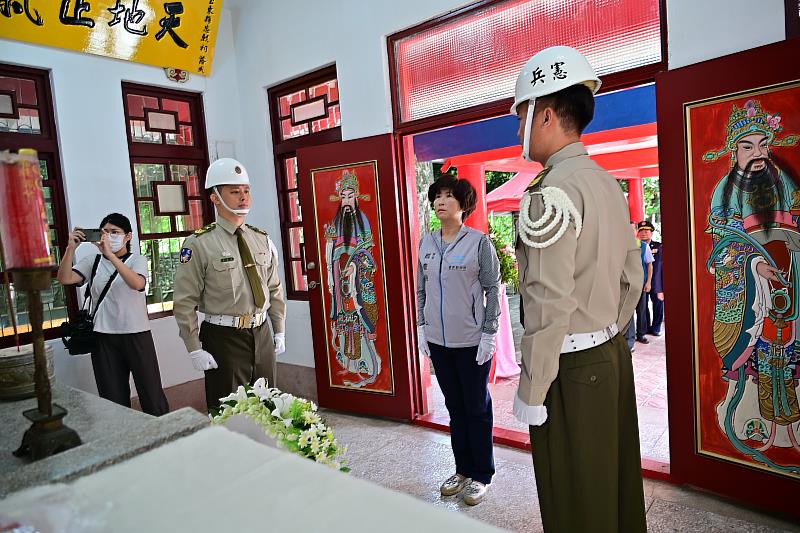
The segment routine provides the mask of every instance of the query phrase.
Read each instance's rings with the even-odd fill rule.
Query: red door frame
[[[298,176],[301,205],[310,207],[303,220],[307,262],[315,262],[318,267],[308,269],[309,297],[319,404],[325,407],[356,413],[406,420],[410,420],[414,417],[413,385],[417,380],[417,357],[412,357],[413,313],[414,302],[408,297],[413,294],[408,264],[402,252],[407,241],[407,207],[398,178],[396,163],[394,139],[391,134],[377,136],[298,149]],[[349,164],[377,160],[381,223],[383,244],[384,271],[390,329],[389,333],[392,349],[392,365],[394,376],[394,394],[390,395],[329,387],[327,349],[325,338],[326,318],[322,314],[324,294],[319,284],[324,283],[318,254],[315,216],[311,216],[310,209],[314,202],[311,180],[311,170]],[[317,288],[311,289],[311,282],[317,283]]]
[[[657,117],[661,179],[671,185],[661,189],[663,241],[669,243],[670,252],[664,259],[664,282],[669,301],[669,334],[666,339],[669,363],[667,368],[671,462],[671,477],[674,482],[691,484],[771,511],[800,517],[800,506],[785,504],[800,493],[800,482],[762,471],[699,455],[695,451],[695,427],[693,359],[693,310],[691,277],[693,270],[690,241],[688,181],[686,166],[683,103],[729,94],[800,78],[800,62],[790,60],[800,55],[800,39],[792,39],[660,74],[656,77]],[[755,72],[756,76],[730,75],[734,72]]]
[[[474,3],[389,36],[387,42],[389,66],[390,92],[392,107],[397,166],[402,197],[413,211],[413,216],[406,221],[405,263],[412,277],[417,260],[417,245],[411,242],[411,235],[418,235],[416,208],[416,182],[408,177],[414,175],[414,158],[407,158],[407,151],[411,150],[411,135],[500,116],[507,114],[513,99],[509,98],[414,121],[402,122],[399,106],[395,45],[397,41],[415,33],[446,23],[471,11],[480,9],[503,0],[479,0]],[[624,89],[654,81],[654,76],[667,68],[667,29],[666,0],[659,0],[662,58],[660,62],[609,75],[603,76],[601,93]],[[449,431],[449,427],[421,413],[427,413],[426,385],[430,385],[430,376],[421,369],[417,357],[412,357],[415,376],[412,382],[414,405],[413,423],[438,430]],[[530,451],[531,447],[529,436],[521,432],[499,428],[493,428],[493,442]],[[648,459],[642,459],[643,474],[650,479],[670,480],[670,464]],[[418,344],[416,338],[416,328],[412,329],[415,348]]]

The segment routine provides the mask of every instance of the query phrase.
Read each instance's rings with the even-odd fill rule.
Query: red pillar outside
[[[486,200],[486,183],[484,170],[484,166],[480,164],[458,166],[457,170],[458,178],[466,180],[472,184],[476,191],[477,200],[475,211],[465,220],[465,224],[487,234],[488,232],[488,214]]]
[[[472,184],[476,191],[476,206],[475,210],[464,222],[464,224],[480,231],[488,234],[488,212],[486,200],[486,184],[484,166],[480,164],[475,164],[471,165],[462,165],[457,168],[458,178],[466,180]],[[493,357],[492,360],[489,378],[490,383],[495,383],[496,358]],[[506,309],[502,312],[508,313],[508,309]]]
[[[632,221],[637,223],[642,221],[645,219],[644,208],[643,187],[642,178],[631,178],[627,180],[628,186],[628,202],[631,220]]]

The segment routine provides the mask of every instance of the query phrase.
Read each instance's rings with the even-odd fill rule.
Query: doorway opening
[[[523,328],[520,322],[520,297],[516,290],[513,246],[520,199],[526,188],[541,169],[540,164],[523,161],[516,136],[517,118],[505,115],[480,121],[405,136],[403,142],[409,197],[418,200],[410,203],[409,217],[417,222],[417,232],[412,229],[411,242],[416,243],[423,232],[435,230],[438,222],[427,203],[427,187],[444,172],[464,176],[482,175],[486,182],[486,194],[479,193],[479,202],[485,202],[486,210],[476,209],[477,213],[487,213],[490,232],[500,259],[505,291],[501,289],[501,317],[490,383],[494,414],[494,434],[496,442],[517,447],[530,448],[528,428],[513,417],[512,407],[519,380],[520,344]],[[617,179],[628,200],[632,223],[646,220],[655,226],[652,239],[659,242],[661,225],[654,84],[598,95],[594,119],[582,137],[590,156]],[[647,329],[658,328],[660,335],[643,335],[644,342],[635,341],[632,354],[636,386],[642,462],[651,473],[667,475],[669,468],[669,435],[667,406],[665,328],[652,323]],[[441,391],[427,361],[422,361],[421,386],[424,396],[416,422],[430,427],[447,430],[449,419]],[[647,314],[653,320],[653,302],[645,295]]]

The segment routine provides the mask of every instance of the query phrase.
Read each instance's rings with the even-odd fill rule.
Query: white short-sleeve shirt
[[[99,297],[110,277],[116,269],[108,259],[101,257],[91,288],[92,308],[94,315],[94,331],[113,334],[136,333],[150,330],[150,326],[146,304],[146,296],[144,290],[137,290],[130,288],[119,273],[115,278],[108,292],[98,308],[97,303]],[[79,286],[84,286],[89,280],[96,255],[91,255],[80,259],[72,269],[82,277],[83,281]],[[147,280],[147,259],[138,254],[132,253],[124,261],[126,266]],[[79,301],[83,301],[82,293]]]

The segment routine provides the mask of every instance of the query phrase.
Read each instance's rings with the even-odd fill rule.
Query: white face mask
[[[125,246],[125,236],[118,234],[109,234],[108,238],[108,242],[111,249],[112,253],[116,253]]]
[[[224,208],[233,213],[239,216],[244,216],[248,214],[250,210],[249,208],[243,209],[231,209],[225,202],[222,196],[216,187],[214,187],[214,190],[221,203]]]

